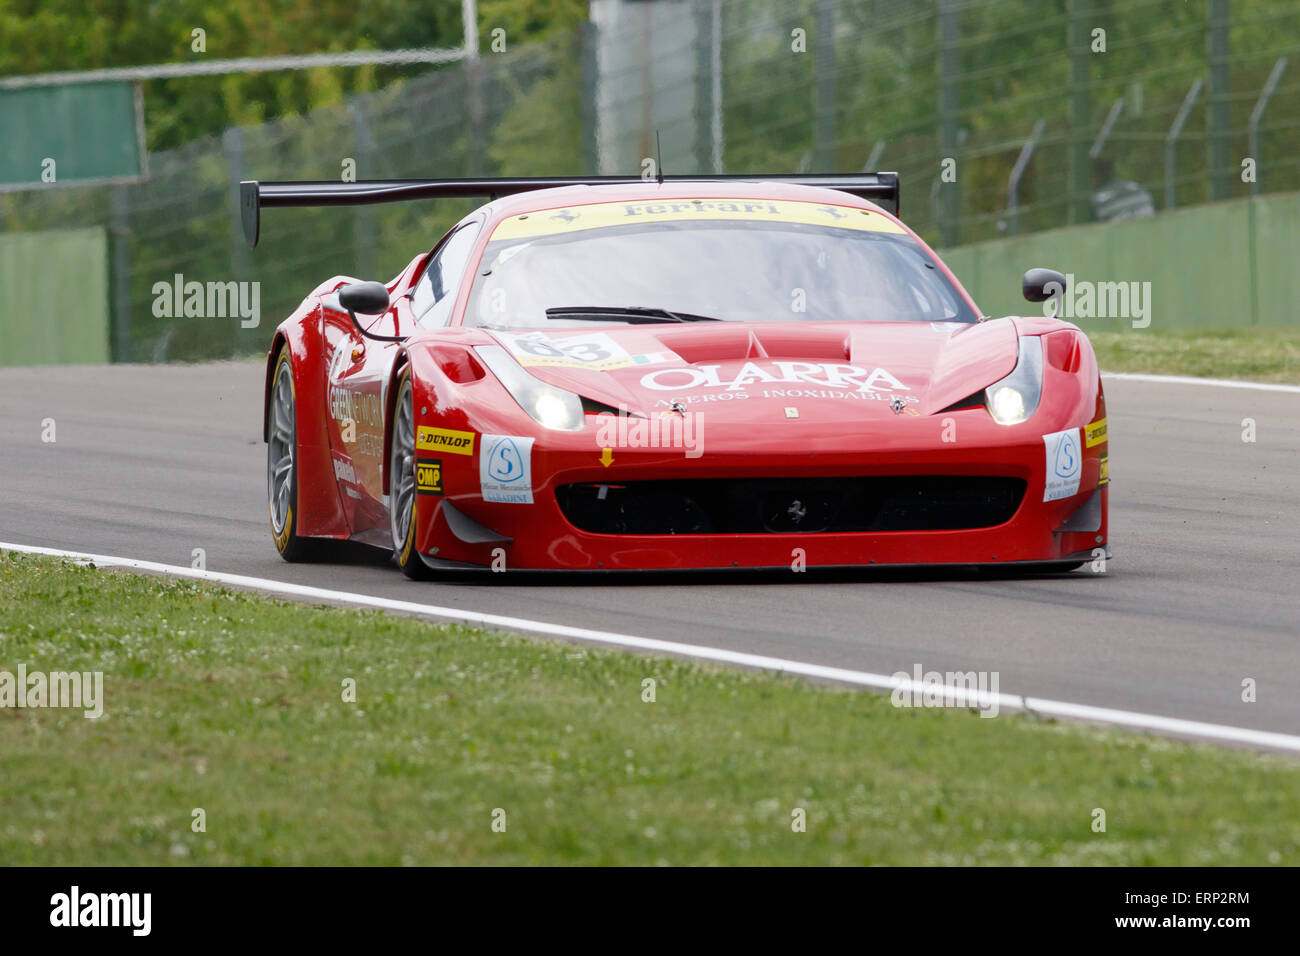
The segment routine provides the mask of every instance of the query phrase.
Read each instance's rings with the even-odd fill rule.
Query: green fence
[[[97,224],[108,226],[111,245],[112,357],[118,361],[194,360],[256,353],[267,346],[271,328],[317,283],[334,274],[389,279],[470,207],[464,202],[271,211],[258,250],[244,247],[237,219],[238,179],[339,179],[351,162],[359,178],[638,173],[662,126],[663,157],[672,173],[898,170],[904,220],[935,244],[992,243],[953,256],[989,311],[1024,311],[1012,258],[1024,246],[998,240],[1034,233],[1033,246],[1068,271],[1150,275],[1160,313],[1152,325],[1290,321],[1292,269],[1280,267],[1294,242],[1285,203],[1256,210],[1248,227],[1229,203],[1259,192],[1279,197],[1300,189],[1300,4],[1293,0],[792,0],[691,0],[653,5],[673,23],[650,36],[645,15],[583,25],[578,31],[411,76],[337,105],[236,129],[149,156],[147,183],[0,193],[0,230],[15,232]],[[155,287],[178,276],[202,283],[259,282],[262,322],[253,328],[232,320],[157,314]],[[1161,216],[1113,232],[1135,237],[1132,256],[1110,254],[1111,233],[1089,225],[1067,235],[1054,229],[1091,221],[1093,185],[1112,177],[1139,186]],[[167,81],[145,83],[146,104],[164,99]],[[1212,201],[1202,216],[1180,211]],[[1164,260],[1165,248],[1189,251]]]
[[[1079,283],[1138,283],[1139,295],[1149,290],[1149,330],[1192,328],[1225,329],[1256,325],[1300,324],[1300,193],[1218,203],[1166,213],[1153,218],[1067,228],[951,249],[940,254],[987,315],[1037,314],[1042,307],[1025,302],[1020,293],[1021,276],[1030,267],[1048,267],[1074,276],[1076,286],[1071,303],[1078,302]],[[1064,316],[1086,329],[1131,329],[1134,315],[1101,317]]]
[[[102,363],[109,361],[108,267],[106,230],[101,227],[0,235],[0,286],[5,300],[0,306],[0,366]]]

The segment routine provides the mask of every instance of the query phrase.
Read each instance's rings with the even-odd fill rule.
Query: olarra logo
[[[878,367],[869,369],[853,365],[786,361],[761,364],[747,361],[732,377],[722,378],[720,365],[705,365],[681,368],[663,369],[648,373],[641,378],[641,385],[648,389],[664,391],[681,391],[697,388],[719,388],[735,392],[756,383],[801,383],[864,393],[908,391],[908,387],[887,371]]]

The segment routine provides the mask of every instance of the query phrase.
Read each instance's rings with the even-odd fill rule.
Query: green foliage
[[[167,0],[0,0],[0,76],[219,59],[375,49],[450,48],[462,46],[461,0],[436,0],[430,4],[391,0],[357,3],[350,0]],[[425,71],[429,68],[357,67],[159,80],[146,83],[146,124],[149,149],[162,151],[233,125],[250,125],[280,116],[338,104],[348,93],[365,92]],[[520,44],[569,28],[585,15],[585,0],[485,0],[480,5],[481,36],[495,26],[505,27],[510,44]],[[204,52],[196,50],[195,30],[204,30]]]

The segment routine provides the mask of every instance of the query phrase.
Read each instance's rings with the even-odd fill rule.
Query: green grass
[[[966,710],[895,710],[886,696],[830,689],[798,681],[349,610],[307,607],[183,581],[129,575],[40,558],[0,555],[0,670],[103,670],[106,716],[95,722],[69,710],[0,709],[0,861],[12,864],[844,863],[1251,864],[1294,862],[1300,845],[1300,764],[1294,760],[1054,723],[1011,714],[985,720]],[[342,702],[342,680],[356,679],[357,703]],[[191,832],[192,809],[206,811],[206,833]],[[1107,833],[1091,831],[1094,807],[1107,813]],[[657,681],[657,702],[642,702],[643,679]],[[807,832],[792,832],[793,809],[806,810]],[[506,832],[491,830],[493,809],[506,810]]]
[[[1300,328],[1257,328],[1252,329],[1213,331],[1171,331],[1129,330],[1118,332],[1088,332],[1103,371],[1150,373],[1244,379],[1271,382],[1300,383]]]

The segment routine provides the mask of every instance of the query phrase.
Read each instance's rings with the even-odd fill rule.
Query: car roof
[[[573,206],[607,202],[691,199],[699,198],[762,201],[780,200],[810,202],[873,210],[892,219],[896,218],[872,202],[838,190],[780,182],[710,181],[703,179],[699,181],[675,181],[660,183],[653,180],[642,183],[567,186],[523,192],[492,201],[481,209],[493,223],[515,215]]]

